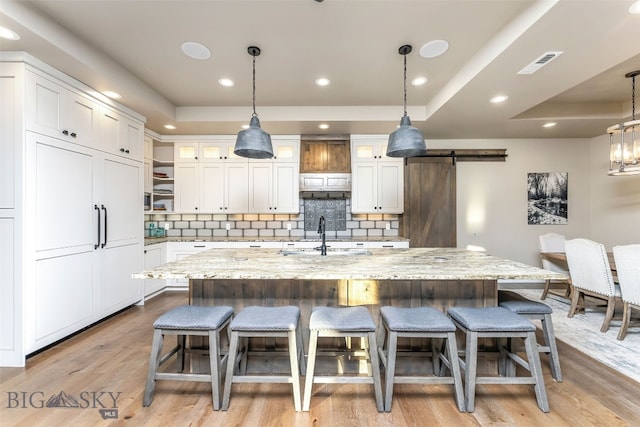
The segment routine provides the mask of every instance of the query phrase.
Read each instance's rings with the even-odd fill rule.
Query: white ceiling
[[[461,138],[591,137],[604,134],[607,127],[631,116],[631,81],[623,75],[640,67],[640,15],[627,12],[634,0],[407,0],[211,0],[207,1],[171,0],[39,0],[25,1],[1,0],[0,24],[21,34],[20,41],[0,40],[1,51],[25,51],[96,89],[122,92],[122,103],[147,117],[147,128],[161,134],[236,134],[251,116],[252,60],[246,48],[254,44],[263,50],[256,60],[256,108],[264,129],[271,134],[307,134],[390,133],[402,117],[403,87],[403,60],[397,49],[403,44],[413,44],[413,51],[407,58],[408,80],[420,74],[429,78],[427,85],[408,88],[409,115],[428,139]],[[187,41],[201,42],[213,52],[210,60],[193,60],[181,53],[180,45]],[[517,75],[518,71],[549,50],[565,52],[533,75]],[[443,56],[429,59],[419,56],[420,46],[434,39],[445,39],[451,47]],[[504,93],[510,98],[501,105],[489,104],[489,97]],[[236,87],[226,88],[216,83],[221,76],[235,79]],[[333,84],[322,88],[314,85],[315,78],[328,77]],[[559,123],[554,128],[541,128],[548,120]],[[167,122],[178,126],[173,132],[162,128]],[[329,130],[318,130],[318,123],[329,123]]]

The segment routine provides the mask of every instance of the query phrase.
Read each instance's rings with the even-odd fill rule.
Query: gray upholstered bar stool
[[[303,411],[309,411],[313,383],[373,383],[377,409],[380,413],[384,411],[377,345],[376,340],[376,325],[367,308],[362,306],[353,307],[314,307],[309,321],[310,337],[304,396]],[[372,376],[348,375],[315,375],[315,368],[317,353],[318,337],[342,337],[349,338],[358,337],[364,339],[371,366]]]
[[[254,306],[248,306],[238,313],[230,324],[229,329],[231,331],[229,349],[229,360],[227,367],[222,405],[222,410],[227,410],[229,406],[232,383],[292,383],[295,411],[301,411],[300,373],[304,374],[304,359],[301,330],[299,326],[300,318],[300,308],[292,306],[268,307]],[[288,352],[291,374],[266,374],[246,375],[246,367],[248,352],[248,341],[249,337],[269,337],[274,338],[281,337],[288,338]],[[236,365],[240,361],[240,369],[236,372]]]
[[[143,406],[148,406],[153,402],[156,380],[196,381],[211,382],[213,407],[214,411],[220,409],[221,372],[227,360],[226,356],[221,358],[219,337],[220,333],[229,323],[233,314],[233,308],[226,306],[203,307],[187,305],[177,307],[160,316],[153,324],[154,332],[143,401]],[[184,357],[187,335],[204,336],[209,337],[209,346],[210,374],[198,373],[184,373]],[[165,335],[177,335],[177,345],[165,355],[161,356]],[[174,355],[176,355],[177,373],[158,372],[160,366],[169,360]]]
[[[456,328],[453,322],[442,312],[432,307],[402,308],[398,307],[385,306],[380,309],[381,317],[379,348],[379,353],[386,370],[385,395],[385,411],[391,411],[394,384],[402,383],[425,384],[453,384],[457,406],[460,411],[464,413],[464,398],[455,333]],[[402,337],[411,338],[428,338],[432,339],[433,364],[434,376],[403,375],[395,376],[398,338]],[[446,342],[446,354],[442,354],[435,347],[433,340],[443,338]],[[440,362],[451,371],[451,377],[435,376],[440,374]]]
[[[501,307],[453,307],[448,309],[448,314],[459,329],[461,329],[466,335],[465,361],[459,361],[464,370],[465,386],[465,405],[467,412],[474,412],[475,390],[476,384],[534,384],[534,388],[538,405],[543,412],[549,412],[549,406],[541,368],[539,353],[536,348],[535,325],[526,318]],[[530,372],[530,376],[524,377],[477,376],[478,338],[524,338],[527,361],[517,355],[501,349],[501,353],[506,352],[506,356],[526,369]]]
[[[558,382],[562,382],[562,376],[559,356],[554,333],[551,315],[553,311],[548,305],[541,302],[531,301],[511,292],[507,292],[499,291],[500,306],[525,317],[531,320],[535,319],[540,320],[543,334],[544,345],[538,343],[537,348],[540,353],[548,353],[552,377]]]

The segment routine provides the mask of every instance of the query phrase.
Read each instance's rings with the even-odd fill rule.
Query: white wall
[[[551,231],[566,235],[568,238],[590,236],[592,226],[591,213],[591,198],[590,139],[503,139],[499,140],[447,140],[427,141],[429,148],[506,148],[508,156],[506,162],[457,162],[457,213],[458,217],[457,234],[458,248],[473,245],[484,247],[488,253],[540,267],[538,244],[538,236]],[[568,172],[568,225],[527,225],[527,172]]]
[[[609,136],[605,135],[591,140],[591,209],[592,222],[591,239],[603,243],[610,251],[613,245],[640,243],[640,175],[630,176],[608,176]]]

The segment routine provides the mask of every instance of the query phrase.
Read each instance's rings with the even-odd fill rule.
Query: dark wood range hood
[[[304,198],[350,198],[351,186],[351,170],[350,139],[349,135],[326,136],[322,135],[303,135],[301,139],[300,160],[300,195]]]

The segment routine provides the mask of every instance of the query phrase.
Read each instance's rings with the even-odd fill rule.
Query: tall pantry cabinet
[[[28,55],[14,53],[0,57],[0,81],[13,80],[13,98],[2,97],[2,111],[12,111],[24,119],[14,124],[13,137],[2,141],[3,154],[12,146],[15,159],[13,166],[14,189],[1,188],[3,193],[12,192],[16,199],[12,232],[14,261],[12,278],[3,273],[0,291],[2,297],[0,366],[23,366],[25,356],[142,299],[142,281],[131,280],[131,274],[143,270],[143,149],[144,117],[108,101],[87,95],[89,88]],[[6,296],[11,296],[13,310],[5,314]],[[0,227],[3,242],[7,227]],[[1,243],[3,259],[7,243]]]

